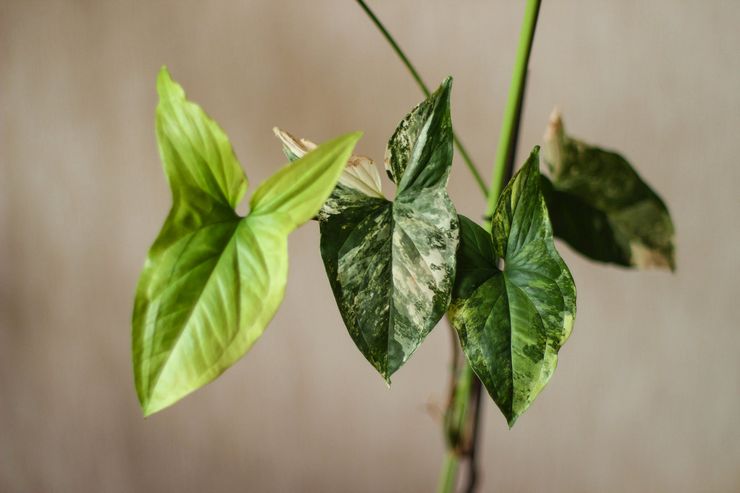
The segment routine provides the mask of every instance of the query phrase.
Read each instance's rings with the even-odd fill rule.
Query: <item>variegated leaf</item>
[[[543,177],[543,187],[555,234],[581,253],[595,260],[643,269],[651,267],[675,269],[674,246],[674,227],[666,205],[623,157],[616,153],[590,146],[570,137],[565,133],[560,115],[554,110],[544,138],[543,157],[552,175],[552,183]]]
[[[539,157],[537,147],[527,162],[503,191],[492,219],[493,236],[469,219],[460,216],[461,242],[457,260],[457,275],[449,315],[470,364],[511,426],[530,405],[549,380],[556,366],[558,351],[570,334],[576,312],[576,291],[571,274],[555,248],[546,206],[540,190]],[[499,270],[499,259],[504,266]]]
[[[347,170],[320,212],[321,254],[341,314],[351,336],[362,353],[389,383],[392,374],[404,364],[446,311],[455,274],[455,253],[458,242],[458,221],[454,207],[447,194],[446,186],[452,159],[452,140],[449,104],[451,79],[447,79],[433,95],[414,109],[401,123],[389,142],[387,155],[398,187],[395,200],[391,202],[381,195],[376,168],[357,164],[357,158],[349,163]],[[278,130],[278,135],[289,152],[300,156],[299,144],[307,145]]]

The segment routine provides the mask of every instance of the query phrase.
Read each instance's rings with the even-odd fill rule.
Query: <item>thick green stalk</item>
[[[512,77],[509,88],[509,93],[499,138],[488,197],[487,217],[489,218],[493,215],[500,193],[504,186],[504,181],[506,170],[506,161],[511,152],[512,137],[516,131],[518,106],[523,94],[524,84],[530,56],[541,0],[527,0],[525,13],[520,32],[520,37]]]
[[[405,66],[424,94],[428,97],[431,92],[416,69],[395,40],[375,14],[363,0],[356,0],[361,7],[391,46],[396,54]],[[456,134],[453,131],[453,142],[480,189],[485,196],[488,192],[484,179],[464,146]]]

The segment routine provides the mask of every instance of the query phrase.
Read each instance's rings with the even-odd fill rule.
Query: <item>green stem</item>
[[[454,491],[456,483],[457,473],[459,462],[457,454],[453,451],[448,451],[445,456],[445,459],[442,468],[438,484],[438,493],[445,493]]]
[[[541,0],[527,0],[525,12],[520,32],[520,37],[512,77],[509,88],[508,98],[498,142],[488,198],[487,218],[492,217],[501,191],[503,189],[506,170],[506,161],[511,151],[512,139],[517,123],[517,108],[523,94],[524,84],[536,26]]]
[[[455,386],[455,390],[450,409],[447,416],[447,436],[450,448],[454,450],[460,455],[463,451],[465,443],[465,426],[468,413],[469,397],[474,374],[468,362],[464,360]]]
[[[465,457],[465,427],[468,410],[469,398],[471,385],[474,375],[470,366],[467,361],[463,361],[453,388],[453,393],[451,401],[445,414],[444,428],[446,437],[447,449],[438,482],[438,493],[450,493],[455,491],[458,470],[461,459]],[[453,373],[458,371],[457,367],[452,369]],[[452,349],[457,352],[457,347]]]
[[[427,98],[431,92],[416,69],[395,40],[375,14],[363,0],[356,0],[359,5],[379,30],[399,58],[405,66],[424,94]],[[487,195],[488,191],[483,178],[480,172],[472,160],[467,150],[462,143],[457,135],[453,131],[453,141],[461,156],[483,194]]]
[[[466,456],[466,446],[465,427],[468,415],[472,382],[475,377],[471,365],[464,361],[454,388],[454,394],[445,416],[445,429],[448,445],[448,449],[443,466],[438,488],[438,493],[451,493],[455,491],[455,486],[459,461]]]

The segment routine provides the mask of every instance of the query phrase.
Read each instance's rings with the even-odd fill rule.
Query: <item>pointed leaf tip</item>
[[[447,76],[441,83],[437,90],[433,93],[432,97],[435,97],[439,102],[443,102],[444,104],[449,105],[449,101],[451,96],[451,92],[453,83],[453,79],[452,76]]]
[[[353,142],[353,144],[355,144],[363,137],[364,133],[363,131],[357,131],[347,134],[340,138],[346,139]]]
[[[168,99],[174,99],[176,98],[181,99],[185,97],[185,93],[182,87],[178,83],[174,81],[165,64],[160,69],[157,79],[157,92],[161,100]]]
[[[147,418],[159,411],[160,409],[153,409],[151,406],[149,401],[144,401],[140,400],[140,407],[142,414],[144,418]]]

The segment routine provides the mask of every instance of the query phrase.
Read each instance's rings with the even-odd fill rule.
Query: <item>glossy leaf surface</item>
[[[354,158],[319,214],[321,234],[321,254],[342,317],[352,338],[362,353],[389,383],[392,374],[404,364],[446,311],[455,274],[455,253],[458,242],[458,221],[454,207],[447,194],[446,187],[452,159],[452,139],[449,103],[451,82],[448,78],[437,91],[405,117],[390,140],[386,154],[386,165],[390,176],[398,186],[395,201],[388,201],[380,191],[380,180],[374,164],[365,158]],[[282,135],[287,155],[298,155],[308,142]]]
[[[674,227],[667,208],[661,199],[622,156],[616,153],[591,146],[570,137],[565,133],[560,115],[556,112],[552,116],[545,137],[543,157],[552,175],[552,182],[543,177],[543,187],[555,234],[581,253],[595,260],[643,269],[651,267],[675,269],[674,246]]]
[[[457,276],[449,312],[451,322],[457,331],[468,361],[511,426],[528,407],[549,380],[557,364],[557,353],[571,332],[576,310],[576,293],[572,276],[554,246],[552,232],[540,186],[537,148],[527,162],[503,191],[493,218],[493,236],[469,219],[460,216],[461,241],[457,259]],[[499,270],[499,258],[503,264],[503,270]]]
[[[252,197],[250,214],[242,218],[233,210],[246,192],[247,181],[224,131],[196,105],[186,100],[184,92],[164,68],[158,78],[159,102],[156,121],[158,143],[165,173],[172,191],[173,205],[159,235],[150,251],[138,284],[133,317],[132,347],[136,388],[145,416],[161,410],[214,379],[248,351],[272,318],[282,300],[287,277],[287,234],[315,215],[335,185],[360,134],[351,134],[324,144],[303,158],[283,168],[261,185]]]

